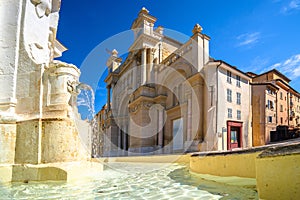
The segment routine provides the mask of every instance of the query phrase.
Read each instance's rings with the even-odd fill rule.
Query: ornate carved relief
[[[129,112],[132,113],[136,113],[140,106],[140,104],[136,104],[135,106],[129,107]]]
[[[153,102],[145,101],[137,103],[134,105],[129,107],[129,112],[132,113],[136,113],[138,110],[143,108],[149,110],[153,104]]]
[[[36,14],[37,14],[39,18],[41,18],[46,15],[46,17],[47,15],[48,17],[51,12],[52,4],[51,5],[51,0],[31,0],[31,3],[35,5]]]
[[[72,94],[79,94],[79,90],[77,86],[79,85],[79,82],[75,80],[68,80],[67,83],[67,91]]]
[[[147,109],[151,109],[149,108],[154,104],[151,102],[142,102],[143,107]]]

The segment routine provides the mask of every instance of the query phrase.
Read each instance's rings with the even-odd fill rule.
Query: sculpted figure
[[[31,2],[35,5],[36,9],[37,16],[38,15],[41,19],[44,15],[48,16],[51,12],[51,8],[52,6],[51,4],[51,0],[31,0]]]

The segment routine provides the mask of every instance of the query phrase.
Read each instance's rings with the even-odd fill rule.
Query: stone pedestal
[[[30,120],[21,122],[18,122],[17,129],[17,136],[16,149],[15,164],[39,164],[44,163],[65,162],[85,160],[87,161],[90,158],[89,153],[89,149],[86,149],[79,136],[75,125],[73,121],[69,119],[38,119],[34,120]]]
[[[13,123],[2,122],[4,121],[0,122],[0,182],[7,182],[11,181],[12,175],[12,164],[14,163],[15,155],[16,134],[16,125],[17,124]]]
[[[10,124],[6,123],[0,123],[0,145],[1,149],[0,154],[0,164],[4,164],[4,163],[8,164],[12,164],[14,162],[14,158],[15,154],[14,153],[15,149],[16,131],[16,124],[14,123]]]

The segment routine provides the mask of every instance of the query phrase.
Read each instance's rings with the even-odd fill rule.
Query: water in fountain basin
[[[22,183],[15,183],[4,185],[0,185],[0,199],[90,199],[151,199],[155,200],[160,199],[201,199],[205,200],[224,199],[259,199],[254,186],[247,185],[243,186],[237,185],[230,185],[213,181],[208,181],[201,178],[194,174],[190,174],[188,169],[183,166],[175,164],[147,163],[111,163],[100,176],[92,180],[81,180],[74,182],[30,182],[26,184]]]
[[[197,187],[182,184],[169,177],[168,174],[174,170],[183,167],[177,165],[171,164],[166,167],[162,167],[158,164],[114,163],[113,169],[106,169],[97,180],[89,181],[80,181],[68,183],[62,182],[29,182],[28,184],[20,183],[15,183],[5,186],[7,192],[3,193],[0,186],[0,199],[131,199],[195,199],[212,200],[221,198],[221,195],[214,195],[206,191],[197,189]],[[129,173],[115,170],[116,168],[123,169]],[[148,169],[146,173],[145,168]]]

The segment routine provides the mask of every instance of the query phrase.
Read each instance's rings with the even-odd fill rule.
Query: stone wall
[[[73,121],[66,119],[46,119],[48,120],[43,120],[42,125],[42,140],[41,144],[42,148],[41,155],[41,163],[61,162],[80,161],[89,160],[90,156],[90,149],[86,149],[79,136],[78,137],[78,132]]]
[[[236,176],[248,178],[255,178],[256,176],[255,160],[260,152],[250,153],[242,153],[224,154],[220,153],[219,155],[211,155],[205,156],[205,154],[202,156],[192,156],[190,160],[190,169],[194,172],[203,174],[207,174],[219,176]]]
[[[15,152],[14,154],[15,149],[16,131],[16,124],[0,124],[0,145],[1,149],[0,154],[0,164],[12,164],[14,161]]]
[[[300,199],[300,192],[299,188],[300,184],[300,144],[295,145],[291,145],[284,147],[273,148],[266,151],[259,155],[259,156],[256,160],[256,173],[257,187],[260,199]]]

